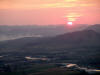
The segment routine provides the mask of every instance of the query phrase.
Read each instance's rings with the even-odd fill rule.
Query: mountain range
[[[86,25],[78,25],[72,29],[71,30],[66,26],[68,25],[62,25],[64,24],[60,25],[54,25],[40,26],[38,25],[28,26],[29,25],[25,26],[21,25],[23,26],[6,26],[8,25],[2,26],[4,25],[0,26],[0,41],[8,40],[19,39],[17,38],[31,37],[51,37],[57,35],[58,35],[69,32],[70,31],[82,30],[83,29],[87,27]]]
[[[57,35],[53,37],[44,37],[46,38],[42,37],[43,38],[39,37],[38,38],[34,37],[27,37],[19,39],[4,41],[0,42],[0,54],[5,53],[14,53],[24,55],[40,56],[42,56],[40,57],[45,56],[49,58],[55,58],[55,61],[53,60],[52,62],[67,62],[72,63],[87,64],[96,66],[100,67],[99,64],[100,66],[100,59],[99,61],[100,57],[100,33],[94,30],[93,29],[94,26],[90,27],[84,30],[72,32],[66,33],[59,35]],[[99,28],[98,26],[97,28]]]

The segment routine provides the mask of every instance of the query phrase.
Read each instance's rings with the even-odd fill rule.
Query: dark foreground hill
[[[100,67],[99,64],[100,66],[100,59],[99,61],[100,57],[100,34],[92,30],[82,30],[84,31],[80,31],[68,33],[61,35],[59,35],[55,37],[50,38],[46,38],[40,39],[41,38],[36,39],[32,38],[26,38],[20,39],[9,41],[6,42],[6,41],[0,44],[0,53],[7,53],[7,52],[11,53],[16,52],[21,54],[25,54],[35,56],[41,56],[41,57],[43,56],[53,59],[51,62],[65,62],[72,63],[85,64],[89,65],[96,66]]]

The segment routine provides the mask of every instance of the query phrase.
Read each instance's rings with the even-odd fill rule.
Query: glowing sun
[[[66,23],[71,26],[74,24],[71,22]]]

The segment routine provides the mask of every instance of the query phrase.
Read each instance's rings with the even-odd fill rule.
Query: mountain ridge
[[[66,59],[66,62],[71,63],[86,64],[95,65],[93,66],[98,66],[100,62],[99,60],[100,58],[100,34],[92,30],[82,30],[84,31],[80,31],[72,32],[68,33],[56,36],[57,37],[46,38],[40,39],[42,40],[38,39],[30,38],[27,39],[26,37],[23,41],[27,40],[29,42],[22,42],[21,39],[20,39],[9,41],[6,42],[6,41],[2,44],[0,44],[0,54],[5,53],[15,53],[23,55],[40,56],[40,57],[45,56],[52,59],[54,58],[54,60],[50,62],[65,62]],[[28,40],[30,39],[30,41]]]

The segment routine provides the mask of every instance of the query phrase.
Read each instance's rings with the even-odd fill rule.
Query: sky
[[[48,25],[55,24],[53,25],[62,24],[67,24],[67,22],[73,22],[75,24],[99,24],[100,22],[100,0],[0,0],[0,25],[34,25],[32,24],[41,25]]]

